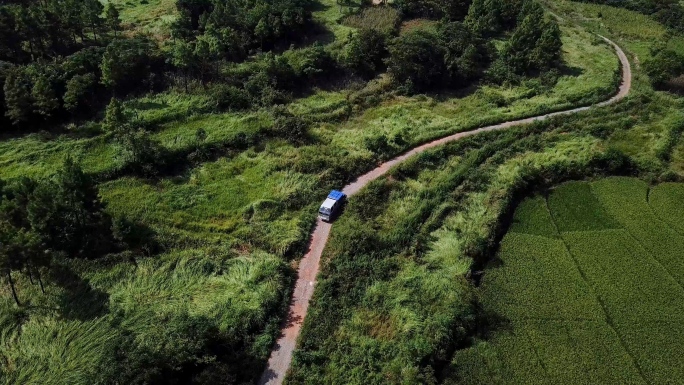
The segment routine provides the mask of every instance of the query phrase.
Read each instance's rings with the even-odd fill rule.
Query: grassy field
[[[62,275],[78,275],[81,283],[66,285],[48,285],[46,295],[41,295],[36,285],[31,285],[26,277],[18,278],[19,297],[31,300],[19,309],[13,303],[5,285],[0,303],[0,354],[3,358],[1,384],[97,384],[118,372],[118,377],[154,380],[154,373],[148,372],[153,366],[165,371],[177,370],[177,366],[190,364],[209,367],[224,360],[240,360],[242,372],[237,374],[245,382],[257,375],[273,341],[271,335],[278,321],[263,316],[280,308],[288,289],[287,267],[280,258],[262,252],[239,256],[225,247],[210,249],[188,249],[138,261],[137,267],[129,263],[120,263],[110,267],[87,261],[61,265]],[[199,338],[192,341],[210,339],[215,347],[210,355],[204,355],[202,345],[186,344],[183,336],[189,334]],[[149,367],[126,367],[126,360],[117,361],[116,357],[124,352],[129,358],[146,357]],[[230,349],[240,349],[245,346],[252,347],[249,352],[230,353]],[[255,329],[261,331],[242,341],[234,337],[251,335]],[[179,378],[180,384],[189,379]]]
[[[175,19],[176,11],[175,0],[101,0],[102,4],[112,3],[119,8],[122,25],[125,30],[150,33],[159,37],[163,37],[168,36],[168,25]]]
[[[673,183],[650,188],[646,183],[634,178],[609,178],[593,182],[572,182],[553,189],[547,198],[537,197],[523,202],[515,216],[517,222],[503,240],[495,265],[487,269],[480,289],[484,308],[500,317],[501,327],[489,338],[457,352],[452,361],[455,383],[493,384],[498,383],[678,383],[684,378],[684,366],[679,359],[684,352],[678,341],[684,330],[681,325],[684,315],[678,305],[684,298],[681,276],[684,266],[674,261],[682,259],[682,235],[664,222],[669,217],[661,208],[668,207],[676,212],[684,202],[681,192],[684,185]],[[540,237],[538,228],[559,229],[555,234],[547,230],[546,235]],[[656,204],[646,197],[652,194],[659,197]],[[542,222],[540,212],[547,212]]]
[[[665,44],[670,48],[680,53],[684,53],[684,37],[676,35],[670,36],[668,41],[666,37],[668,29],[648,16],[626,9],[596,4],[576,2],[564,0],[555,0],[553,1],[545,1],[546,6],[556,13],[581,24],[593,31],[619,39],[634,54],[642,61],[650,57],[650,49],[656,44]]]

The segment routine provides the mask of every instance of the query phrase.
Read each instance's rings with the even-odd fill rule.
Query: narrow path
[[[298,276],[287,317],[282,327],[281,335],[275,345],[268,362],[267,367],[258,383],[262,385],[277,385],[282,384],[291,362],[293,353],[313,292],[322,252],[327,242],[332,225],[318,220],[311,237],[309,249],[300,262],[298,272]],[[568,115],[588,110],[593,107],[600,107],[615,103],[623,99],[630,91],[632,78],[631,67],[626,55],[619,46],[605,37],[600,36],[614,48],[621,64],[622,70],[622,81],[618,93],[608,100],[592,106],[582,107],[520,120],[512,121],[455,134],[421,145],[381,165],[369,172],[361,176],[355,181],[344,187],[343,192],[350,196],[354,195],[369,183],[383,175],[394,166],[412,156],[441,145],[480,133],[504,129],[544,120],[555,116]]]

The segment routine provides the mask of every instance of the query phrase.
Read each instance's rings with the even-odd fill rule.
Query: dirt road
[[[327,242],[332,225],[319,220],[312,234],[308,251],[300,262],[297,279],[287,318],[282,326],[282,332],[272,352],[266,369],[259,382],[260,385],[278,385],[282,383],[291,363],[293,353],[314,289],[322,252]],[[510,127],[528,124],[555,116],[572,114],[590,109],[615,103],[626,97],[631,88],[632,73],[630,63],[622,49],[610,40],[600,36],[614,48],[622,66],[622,82],[617,94],[608,100],[592,106],[572,109],[525,119],[502,123],[452,135],[421,145],[381,165],[369,172],[361,176],[355,181],[344,187],[343,192],[350,196],[354,195],[370,182],[383,175],[394,166],[412,156],[432,148],[473,135],[484,132],[504,129]]]

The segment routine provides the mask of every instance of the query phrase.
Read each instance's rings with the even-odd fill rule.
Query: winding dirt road
[[[271,354],[267,367],[259,381],[259,385],[278,385],[282,384],[291,362],[293,353],[314,289],[321,256],[328,239],[332,225],[318,220],[311,237],[309,249],[300,262],[298,270],[298,276],[290,306],[288,315],[282,326],[282,332]],[[625,54],[619,46],[605,37],[600,36],[614,48],[621,64],[622,70],[622,81],[618,93],[610,99],[592,106],[578,108],[494,125],[455,134],[421,145],[381,165],[369,172],[361,176],[355,181],[344,187],[343,192],[350,196],[354,195],[370,182],[383,175],[394,166],[412,156],[438,146],[483,132],[494,131],[527,124],[547,119],[554,116],[574,114],[595,107],[605,106],[620,101],[630,92],[632,76],[630,63]]]

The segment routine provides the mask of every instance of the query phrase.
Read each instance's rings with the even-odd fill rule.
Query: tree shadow
[[[133,100],[129,102],[130,107],[134,109],[141,110],[152,110],[161,109],[169,107],[169,103],[164,103],[145,101],[135,100]]]
[[[77,320],[84,321],[93,319],[99,317],[108,313],[109,298],[109,294],[101,290],[93,288],[88,280],[84,279],[67,266],[56,264],[51,270],[51,281],[63,289],[56,300],[62,317],[69,320]]]
[[[585,71],[583,68],[570,66],[564,64],[559,67],[560,73],[562,75],[566,76],[577,77],[583,74]]]

